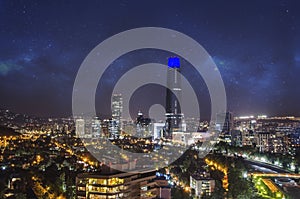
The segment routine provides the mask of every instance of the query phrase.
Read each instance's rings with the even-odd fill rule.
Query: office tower
[[[101,133],[101,125],[100,121],[96,116],[92,121],[91,128],[91,132],[92,138],[99,138]]]
[[[234,123],[233,116],[231,112],[227,112],[223,113],[218,113],[216,119],[216,130],[218,130],[220,131],[219,140],[231,144],[232,139],[231,132],[233,129]]]
[[[157,123],[153,123],[153,131],[152,129],[153,133],[153,140],[159,139],[163,137],[164,127],[165,129],[165,123],[159,123],[155,122]]]
[[[152,127],[151,129],[152,125],[151,120],[150,118],[146,118],[144,117],[142,112],[139,111],[138,114],[138,116],[135,122],[136,124],[136,136],[142,138],[151,137],[152,135],[152,131],[151,133]]]
[[[113,94],[112,99],[112,106],[111,104],[112,115],[111,128],[113,131],[114,132],[110,132],[114,137],[118,136],[122,128],[122,122],[121,124],[122,114],[123,104],[122,95],[120,94]]]
[[[117,120],[113,119],[109,119],[108,121],[107,119],[107,124],[108,128],[109,136],[110,139],[114,139],[119,138],[120,133],[119,122],[118,124]]]
[[[83,137],[85,133],[85,123],[84,119],[76,119],[75,123],[76,125],[76,135],[79,137]]]
[[[232,129],[233,131],[234,121],[233,114],[231,112],[227,112],[225,113],[221,113],[217,114],[217,119],[216,124],[217,130],[219,130],[224,133],[229,133],[229,135]],[[223,124],[222,126],[222,122],[224,122]]]
[[[166,94],[166,134],[164,137],[167,139],[172,139],[172,133],[174,132],[178,132],[182,131],[182,121],[183,115],[181,112],[180,103],[179,103],[181,99],[181,77],[179,73],[180,71],[180,59],[177,57],[171,57],[168,59],[167,80],[167,86],[168,86]]]

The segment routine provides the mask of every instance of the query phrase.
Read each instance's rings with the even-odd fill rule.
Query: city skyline
[[[114,157],[119,150],[110,150],[102,144],[93,145],[101,152],[110,152],[110,155],[100,159],[90,150],[88,145],[78,138],[78,134],[82,134],[86,138],[98,143],[100,138],[114,132],[108,124],[108,120],[103,121],[95,120],[88,131],[84,130],[85,122],[82,118],[75,121],[70,118],[40,120],[5,111],[0,111],[0,122],[2,126],[0,130],[0,146],[1,150],[0,159],[0,173],[5,176],[0,182],[1,189],[0,193],[6,198],[14,194],[25,196],[55,198],[78,198],[85,199],[107,194],[122,198],[133,198],[127,194],[140,198],[163,196],[164,199],[175,198],[193,198],[207,194],[219,198],[246,196],[259,199],[267,197],[286,198],[299,198],[299,152],[300,118],[284,117],[278,117],[270,118],[264,115],[256,117],[249,116],[238,117],[226,116],[226,124],[221,131],[218,141],[211,152],[204,157],[201,156],[205,140],[210,139],[207,132],[208,123],[201,123],[195,132],[192,127],[197,127],[196,120],[187,121],[188,134],[192,136],[188,140],[175,136],[172,143],[162,138],[159,143],[152,128],[151,131],[153,138],[138,138],[128,136],[122,132],[120,138],[109,138],[115,146],[123,149],[122,151],[132,152],[143,155],[142,159],[128,161],[127,156],[122,152],[122,159]],[[153,163],[165,162],[171,156],[175,155],[177,147],[183,146],[186,141],[193,143],[187,151],[179,157],[176,161],[165,167],[157,167],[152,170]],[[127,123],[128,127],[140,129],[146,123],[140,114],[139,122]],[[168,156],[156,154],[158,150],[166,150]],[[147,158],[151,157],[142,168],[140,164]],[[18,182],[25,182],[23,186],[19,186]],[[241,185],[242,188],[235,189],[236,185]],[[217,169],[222,175],[215,173]],[[132,171],[126,174],[125,170]]]
[[[297,75],[300,71],[299,27],[297,25],[299,21],[299,3],[295,1],[280,1],[276,2],[266,1],[242,2],[234,1],[230,3],[220,1],[214,2],[195,2],[193,7],[174,2],[142,3],[135,1],[124,1],[102,5],[101,2],[95,2],[95,6],[83,5],[77,2],[63,2],[59,5],[49,2],[39,2],[29,1],[17,3],[12,1],[0,1],[1,28],[0,37],[2,47],[0,51],[0,76],[1,108],[37,116],[71,116],[71,100],[72,88],[77,70],[86,55],[98,44],[112,35],[125,30],[138,27],[153,26],[170,28],[184,33],[192,37],[203,46],[209,52],[220,71],[226,88],[228,105],[228,110],[240,115],[250,114],[285,115],[298,115],[300,108],[300,93],[295,85],[300,84]],[[166,64],[170,54],[163,52],[150,50],[139,52],[134,52],[121,57],[115,61],[107,72],[107,79],[103,78],[104,93],[110,96],[114,85],[121,75],[129,69],[139,64],[150,62]],[[198,83],[198,77],[193,76],[192,72],[182,71],[192,83],[199,84],[196,89],[204,102],[200,105],[204,112],[208,111],[209,96],[203,82]],[[102,88],[99,84],[96,98],[98,102],[105,102],[103,107],[100,103],[96,104],[102,115],[109,115],[110,107],[106,105],[110,101],[109,97],[104,98],[98,94]],[[77,14],[83,10],[88,11],[81,15]],[[108,11],[115,10],[114,14]],[[52,10],[57,11],[53,15]]]
[[[98,199],[102,198],[119,199],[211,199],[220,198],[233,199],[240,198],[261,199],[265,198],[288,199],[300,199],[300,94],[298,86],[300,82],[300,2],[296,0],[208,1],[149,1],[127,0],[108,1],[32,0],[0,0],[0,198],[63,199]]]

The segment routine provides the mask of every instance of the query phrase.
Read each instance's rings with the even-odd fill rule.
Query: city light
[[[247,178],[248,176],[247,172],[244,172],[243,175],[244,178]]]

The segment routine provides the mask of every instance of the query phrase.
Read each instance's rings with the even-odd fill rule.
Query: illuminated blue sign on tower
[[[180,61],[179,57],[170,57],[168,60],[168,66],[171,68],[180,68]]]

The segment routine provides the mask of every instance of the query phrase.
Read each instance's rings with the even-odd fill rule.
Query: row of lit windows
[[[89,179],[89,184],[107,185],[112,185],[110,186],[124,184],[124,179],[117,178],[105,179],[91,179],[93,178]]]
[[[90,194],[88,198],[91,199],[118,199],[123,197],[123,194],[115,195],[108,195],[110,196],[104,195]]]
[[[128,188],[122,185],[117,187],[98,187],[90,185],[89,184],[88,189],[91,192],[107,193],[116,193],[120,192],[126,188]]]

